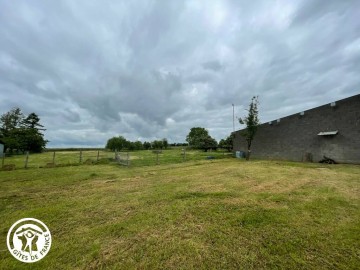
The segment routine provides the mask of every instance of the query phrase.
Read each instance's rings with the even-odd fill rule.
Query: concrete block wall
[[[304,115],[296,114],[281,118],[279,123],[275,119],[272,124],[266,123],[259,126],[257,133],[251,147],[253,157],[273,159],[280,159],[296,161],[301,161],[306,153],[312,153],[314,163],[320,161],[324,155],[342,163],[353,163],[360,164],[360,94],[342,100],[336,101],[333,107],[329,104],[324,105],[319,107],[304,111]],[[245,138],[240,134],[242,130],[235,132],[234,151],[246,151],[247,148]],[[333,136],[318,136],[318,132],[338,130],[338,134]]]

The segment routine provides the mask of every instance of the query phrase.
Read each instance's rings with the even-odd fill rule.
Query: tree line
[[[0,141],[4,146],[4,151],[12,153],[16,151],[19,152],[23,152],[27,151],[34,152],[41,152],[45,147],[48,141],[44,139],[44,134],[41,132],[45,131],[44,126],[40,124],[40,119],[38,115],[33,112],[28,115],[23,114],[20,108],[14,108],[9,111],[1,115],[0,120]]]
[[[135,141],[133,142],[128,140],[122,136],[116,136],[118,137],[113,137],[108,140],[106,144],[106,149],[112,150],[113,151],[117,150],[115,151],[130,150],[128,151],[137,150],[159,149],[167,149],[169,145],[167,139],[165,138],[161,140],[155,140],[151,142],[147,142]]]
[[[177,143],[169,144],[166,138],[159,140],[155,140],[151,142],[147,142],[135,141],[133,142],[128,140],[122,136],[113,137],[108,140],[106,144],[106,148],[113,151],[130,150],[130,151],[135,150],[162,149],[166,149],[170,146],[187,146],[193,149],[197,149],[207,151],[211,149],[215,150],[218,148],[222,148],[231,151],[233,146],[233,136],[231,135],[217,143],[217,141],[209,135],[209,132],[205,128],[199,127],[193,127],[190,131],[186,138],[186,143]]]

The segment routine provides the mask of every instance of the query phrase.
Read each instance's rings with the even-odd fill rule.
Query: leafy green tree
[[[161,140],[154,140],[152,143],[152,148],[155,149],[163,149],[164,145],[163,146],[163,141]]]
[[[162,149],[166,146],[163,146],[167,143],[167,139],[160,140],[156,140],[151,143],[146,141],[143,143],[139,141],[132,142],[127,140],[122,136],[117,136],[119,137],[113,137],[108,140],[105,148],[109,149],[113,151],[117,150],[118,151],[125,150],[125,149],[130,151],[146,149],[147,150],[151,148],[158,149]]]
[[[146,151],[147,150],[151,148],[151,143],[146,141],[143,143],[143,147]]]
[[[116,144],[117,146],[117,137],[113,137],[109,139],[108,140],[106,144],[105,148],[111,150],[111,151],[115,151],[117,149]]]
[[[19,129],[24,118],[24,116],[20,108],[14,108],[7,112],[1,115],[0,120],[0,142],[4,144],[4,151],[10,150],[11,152],[15,149],[19,149],[19,141],[17,129]]]
[[[136,150],[135,147],[135,143],[130,141],[127,141],[125,149],[129,150],[130,151]]]
[[[231,150],[232,152],[233,146],[233,137],[234,137],[232,133],[231,135],[230,135],[226,138],[225,139],[221,139],[218,146],[221,148],[225,149],[230,152]]]
[[[254,138],[260,123],[258,116],[258,104],[259,106],[258,97],[254,95],[249,106],[248,115],[244,117],[239,119],[240,124],[244,124],[247,126],[241,134],[245,139],[247,142],[247,151],[246,160],[250,160],[251,148],[252,142]]]
[[[126,146],[123,148],[128,150],[131,151],[137,150],[141,150],[143,149],[143,145],[140,141],[130,142],[132,141],[127,141]]]
[[[1,126],[0,131],[1,131],[3,135],[5,133],[16,128],[19,128],[24,119],[24,115],[21,110],[20,108],[14,108],[0,116]]]
[[[206,151],[210,149],[216,149],[217,145],[217,144],[216,140],[211,137],[206,129],[201,127],[195,127],[191,128],[189,133],[186,138],[186,140],[189,144],[190,147],[197,149],[202,149]]]
[[[194,127],[192,128],[191,128],[189,133],[186,138],[186,140],[189,144],[190,147],[195,148],[200,148],[201,142],[206,138],[209,136],[208,132],[205,128],[199,127]]]
[[[15,150],[19,150],[21,147],[20,136],[18,135],[20,135],[18,131],[20,130],[16,129],[13,129],[6,132],[6,135],[2,136],[0,140],[1,143],[4,144],[4,149],[5,153],[7,151],[12,152]]]
[[[218,147],[224,149],[226,149],[226,139],[221,139],[219,142]]]
[[[216,149],[218,144],[216,140],[210,136],[206,137],[201,143],[201,145],[200,149],[202,149],[206,152],[211,149]]]
[[[138,141],[134,141],[136,142],[133,142],[134,148],[134,150],[142,150],[143,149],[143,145],[142,142]]]
[[[115,151],[115,150],[120,151],[124,149],[129,147],[129,144],[127,140],[122,136],[117,136],[119,137],[115,137],[111,138],[107,141],[106,148],[110,150]]]
[[[167,139],[165,138],[162,139],[162,144],[164,149],[167,149],[169,144],[168,143]]]

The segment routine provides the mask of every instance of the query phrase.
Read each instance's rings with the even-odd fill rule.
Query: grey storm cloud
[[[49,146],[102,146],[111,136],[122,135],[132,140],[151,140],[165,137],[174,142],[183,142],[191,126],[204,126],[218,140],[228,135],[232,130],[232,104],[236,104],[236,116],[242,116],[252,96],[257,94],[260,99],[260,119],[264,122],[304,110],[359,93],[360,81],[360,2],[331,0],[277,1],[169,1],[0,1],[0,114],[18,105],[25,113],[34,112],[39,114],[47,130],[45,135],[50,142]],[[236,128],[242,127],[237,123]]]
[[[214,71],[218,71],[222,69],[222,65],[217,61],[211,61],[203,63],[203,67],[204,69],[208,69]]]

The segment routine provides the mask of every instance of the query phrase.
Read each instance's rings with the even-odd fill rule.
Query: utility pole
[[[235,122],[234,109],[234,104],[232,104],[233,110],[233,132],[235,132]]]

